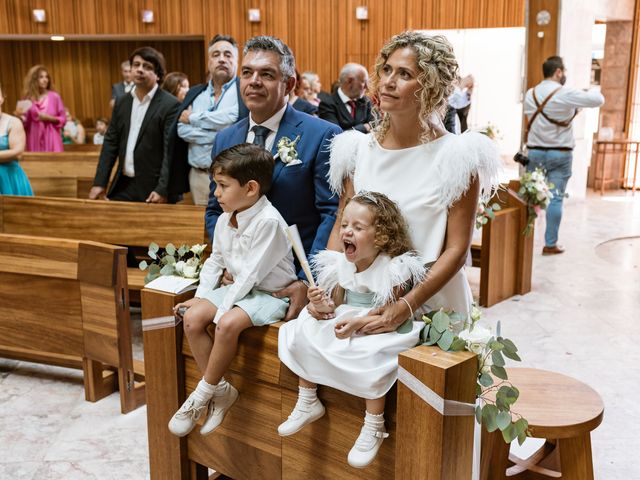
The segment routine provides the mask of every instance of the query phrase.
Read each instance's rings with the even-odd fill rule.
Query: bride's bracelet
[[[413,310],[410,304],[407,299],[403,297],[399,297],[399,300],[402,300],[406,304],[409,309],[410,313],[410,317],[408,318],[413,318],[414,314]]]

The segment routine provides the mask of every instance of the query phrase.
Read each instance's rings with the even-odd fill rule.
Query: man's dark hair
[[[271,186],[275,161],[271,153],[260,146],[248,143],[244,143],[229,148],[219,153],[214,160],[211,167],[211,173],[226,175],[237,180],[243,186],[250,180],[256,181],[260,187],[260,194],[263,195],[267,193]]]
[[[153,48],[148,46],[137,48],[130,56],[129,60],[133,65],[133,60],[135,56],[140,56],[144,60],[151,63],[154,67],[154,71],[158,78],[158,84],[161,84],[166,72],[166,63],[163,54]]]
[[[243,54],[246,56],[249,51],[268,51],[276,53],[280,58],[280,63],[279,68],[285,82],[291,77],[295,77],[295,59],[291,50],[283,41],[278,38],[270,36],[254,36],[245,43]]]
[[[543,74],[544,78],[548,78],[554,75],[555,71],[559,68],[564,69],[563,59],[559,56],[552,56],[545,61],[542,66]]]
[[[228,35],[226,35],[216,34],[210,41],[208,45],[208,47],[210,47],[214,45],[214,44],[218,42],[223,41],[230,43],[231,45],[237,49],[238,47],[236,40],[232,36]]]

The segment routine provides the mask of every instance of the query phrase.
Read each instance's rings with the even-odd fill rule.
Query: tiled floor
[[[640,479],[640,413],[637,404],[640,394],[640,292],[640,240],[626,237],[640,236],[640,197],[591,195],[584,201],[568,200],[561,232],[561,242],[568,248],[564,255],[545,257],[540,255],[543,220],[538,221],[532,292],[524,296],[507,300],[487,310],[484,316],[492,323],[501,319],[503,333],[519,345],[524,366],[555,370],[575,377],[593,386],[602,395],[606,409],[603,423],[592,435],[596,478],[607,480]],[[81,375],[79,371],[0,359],[0,479],[86,480],[91,479],[145,479],[149,477],[146,430],[146,411],[143,407],[126,415],[120,415],[117,393],[94,404],[84,401]],[[618,242],[609,242],[617,238],[626,238]]]

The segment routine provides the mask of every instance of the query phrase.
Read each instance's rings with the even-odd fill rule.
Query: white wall
[[[470,29],[460,30],[430,30],[426,32],[431,35],[438,34],[444,35],[452,43],[460,68],[461,77],[471,73],[476,80],[468,120],[469,128],[475,130],[481,129],[489,123],[496,125],[500,132],[499,145],[502,153],[511,157],[519,148],[521,133],[522,105],[522,82],[525,46],[525,27],[513,28]]]

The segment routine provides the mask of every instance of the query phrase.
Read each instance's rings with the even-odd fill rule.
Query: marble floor
[[[560,241],[568,248],[564,255],[540,256],[544,220],[538,220],[533,271],[533,291],[525,296],[512,298],[485,311],[485,318],[491,323],[501,320],[503,335],[512,338],[519,346],[524,366],[553,370],[572,376],[591,385],[602,395],[605,405],[604,422],[592,435],[595,472],[598,480],[640,479],[640,411],[636,407],[640,394],[640,351],[635,348],[640,338],[640,239],[640,212],[640,193],[634,197],[624,194],[602,197],[590,193],[586,200],[567,200]],[[126,415],[120,415],[118,395],[114,394],[96,403],[84,402],[81,372],[68,369],[0,359],[0,479],[76,480],[99,479],[136,480],[149,478],[146,429],[146,411],[144,407]]]

